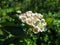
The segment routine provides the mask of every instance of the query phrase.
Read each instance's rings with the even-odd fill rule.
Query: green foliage
[[[1,0],[0,3],[0,45],[59,45],[60,39],[60,0]],[[46,19],[47,25],[46,29],[47,27],[47,31],[45,32],[44,32],[37,34],[36,35],[31,32],[31,28],[29,28],[30,26],[24,23],[23,23],[19,20],[17,15],[19,15],[15,12],[18,10],[21,10],[22,12],[22,13],[26,11],[31,10],[34,12],[38,12],[43,14],[45,19]],[[28,32],[29,33],[26,32],[27,30]]]

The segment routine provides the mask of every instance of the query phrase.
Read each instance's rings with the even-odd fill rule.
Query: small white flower
[[[31,17],[32,14],[27,14],[27,17]]]
[[[43,19],[43,15],[39,14],[40,13],[35,13],[35,15],[34,16],[41,19],[42,17]]]
[[[28,11],[25,13],[29,13],[32,14],[32,11]]]
[[[26,21],[26,17],[24,16],[19,16],[19,19],[23,20],[21,21],[24,22]]]
[[[45,19],[41,19],[41,22],[44,23],[45,21]]]
[[[33,20],[32,22],[31,18],[28,18],[27,17],[26,22],[28,25],[33,25]]]
[[[40,28],[36,26],[35,28],[34,26],[33,32],[36,34],[40,32]]]
[[[43,15],[39,14],[38,13],[38,18],[42,19],[43,17]]]
[[[23,16],[27,17],[26,13],[22,13],[24,14],[20,14]]]
[[[30,17],[32,16],[32,11],[27,11],[26,14],[29,18]]]

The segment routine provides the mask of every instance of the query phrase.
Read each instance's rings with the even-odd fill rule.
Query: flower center
[[[38,32],[38,28],[36,28],[35,27],[34,32]]]

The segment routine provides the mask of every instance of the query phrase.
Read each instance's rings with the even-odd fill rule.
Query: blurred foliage
[[[59,45],[60,41],[60,0],[0,0],[0,45]],[[27,32],[24,32],[30,29],[29,28],[30,26],[24,23],[23,23],[19,20],[17,15],[19,14],[15,12],[18,10],[21,10],[22,12],[22,13],[27,11],[30,10],[34,12],[42,13],[43,14],[45,19],[46,19],[47,25],[47,31],[45,32],[40,33],[36,35],[32,33],[31,33],[29,30],[27,35]]]

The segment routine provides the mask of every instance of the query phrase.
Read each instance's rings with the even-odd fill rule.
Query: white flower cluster
[[[44,16],[39,13],[34,13],[31,11],[27,11],[27,12],[20,15],[19,14],[19,19],[21,19],[21,21],[27,23],[29,25],[33,26],[33,28],[34,26],[33,31],[36,35],[37,33],[45,31],[46,23],[44,18],[42,17]]]

